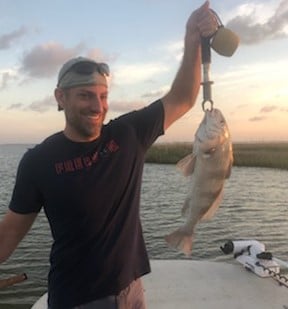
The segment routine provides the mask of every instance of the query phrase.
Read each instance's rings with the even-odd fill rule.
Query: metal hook
[[[210,41],[217,31],[211,36],[209,37],[202,37],[201,40],[202,59],[203,71],[203,82],[201,83],[203,87],[203,97],[202,108],[204,112],[208,110],[212,112],[213,106],[213,104],[211,86],[213,83],[213,81],[211,81],[209,76],[211,59],[211,50]],[[218,27],[223,27],[222,21],[220,19],[216,12],[211,9],[210,8],[211,11],[214,15],[217,21]],[[208,101],[210,104],[210,108],[205,108],[205,105]]]
[[[213,107],[214,103],[212,99],[208,100],[204,100],[202,103],[202,108],[204,112],[208,110],[208,111],[212,111],[213,109]],[[208,108],[207,110],[205,107],[205,103],[206,103],[209,102],[210,104],[210,109]]]

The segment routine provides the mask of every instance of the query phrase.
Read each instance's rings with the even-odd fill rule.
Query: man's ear
[[[59,88],[56,88],[54,91],[54,95],[58,104],[58,111],[64,110],[65,98],[65,94],[63,90]]]

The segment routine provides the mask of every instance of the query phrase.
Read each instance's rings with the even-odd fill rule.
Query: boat
[[[242,309],[288,309],[288,278],[285,274],[281,274],[283,268],[288,267],[286,262],[280,260],[272,257],[272,255],[265,251],[265,246],[261,243],[257,241],[240,241],[228,242],[221,248],[225,254],[233,253],[235,258],[231,262],[218,262],[184,259],[186,260],[151,260],[151,264],[152,272],[143,278],[147,308],[152,309],[173,309],[177,308],[182,309],[221,309],[225,308]],[[47,309],[47,294],[44,294],[33,306],[31,309]]]

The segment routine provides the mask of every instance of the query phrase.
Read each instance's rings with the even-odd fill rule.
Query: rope
[[[276,273],[276,272],[272,270],[267,267],[266,267],[259,262],[258,262],[255,264],[263,269],[263,270],[268,272],[271,277],[279,283],[279,284],[284,286],[288,288],[288,277],[280,274],[281,273]]]

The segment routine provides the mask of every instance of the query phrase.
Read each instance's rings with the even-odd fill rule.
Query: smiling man
[[[201,72],[201,36],[208,36],[214,33],[218,24],[206,1],[203,6],[191,14],[186,26],[185,47],[181,65],[169,92],[162,98],[142,109],[128,113],[103,125],[108,108],[108,93],[107,78],[109,71],[107,64],[98,63],[91,59],[80,57],[72,59],[65,63],[58,75],[58,82],[55,94],[59,110],[63,110],[65,115],[65,126],[63,131],[54,134],[24,154],[19,166],[15,185],[8,211],[0,224],[0,262],[8,258],[28,231],[39,212],[43,207],[51,228],[53,240],[50,257],[50,268],[48,282],[48,305],[49,309],[94,308],[144,309],[145,305],[141,276],[150,272],[149,260],[143,237],[139,211],[142,172],[147,150],[160,135],[164,134],[168,127],[193,107],[200,88]]]
[[[59,110],[65,110],[66,126],[64,130],[65,135],[72,140],[80,142],[95,140],[100,135],[102,126],[108,109],[108,86],[106,77],[109,77],[109,68],[107,64],[103,63],[97,63],[91,59],[79,57],[70,60],[63,66],[59,73],[58,80],[58,84],[55,90],[55,96],[58,103]]]

